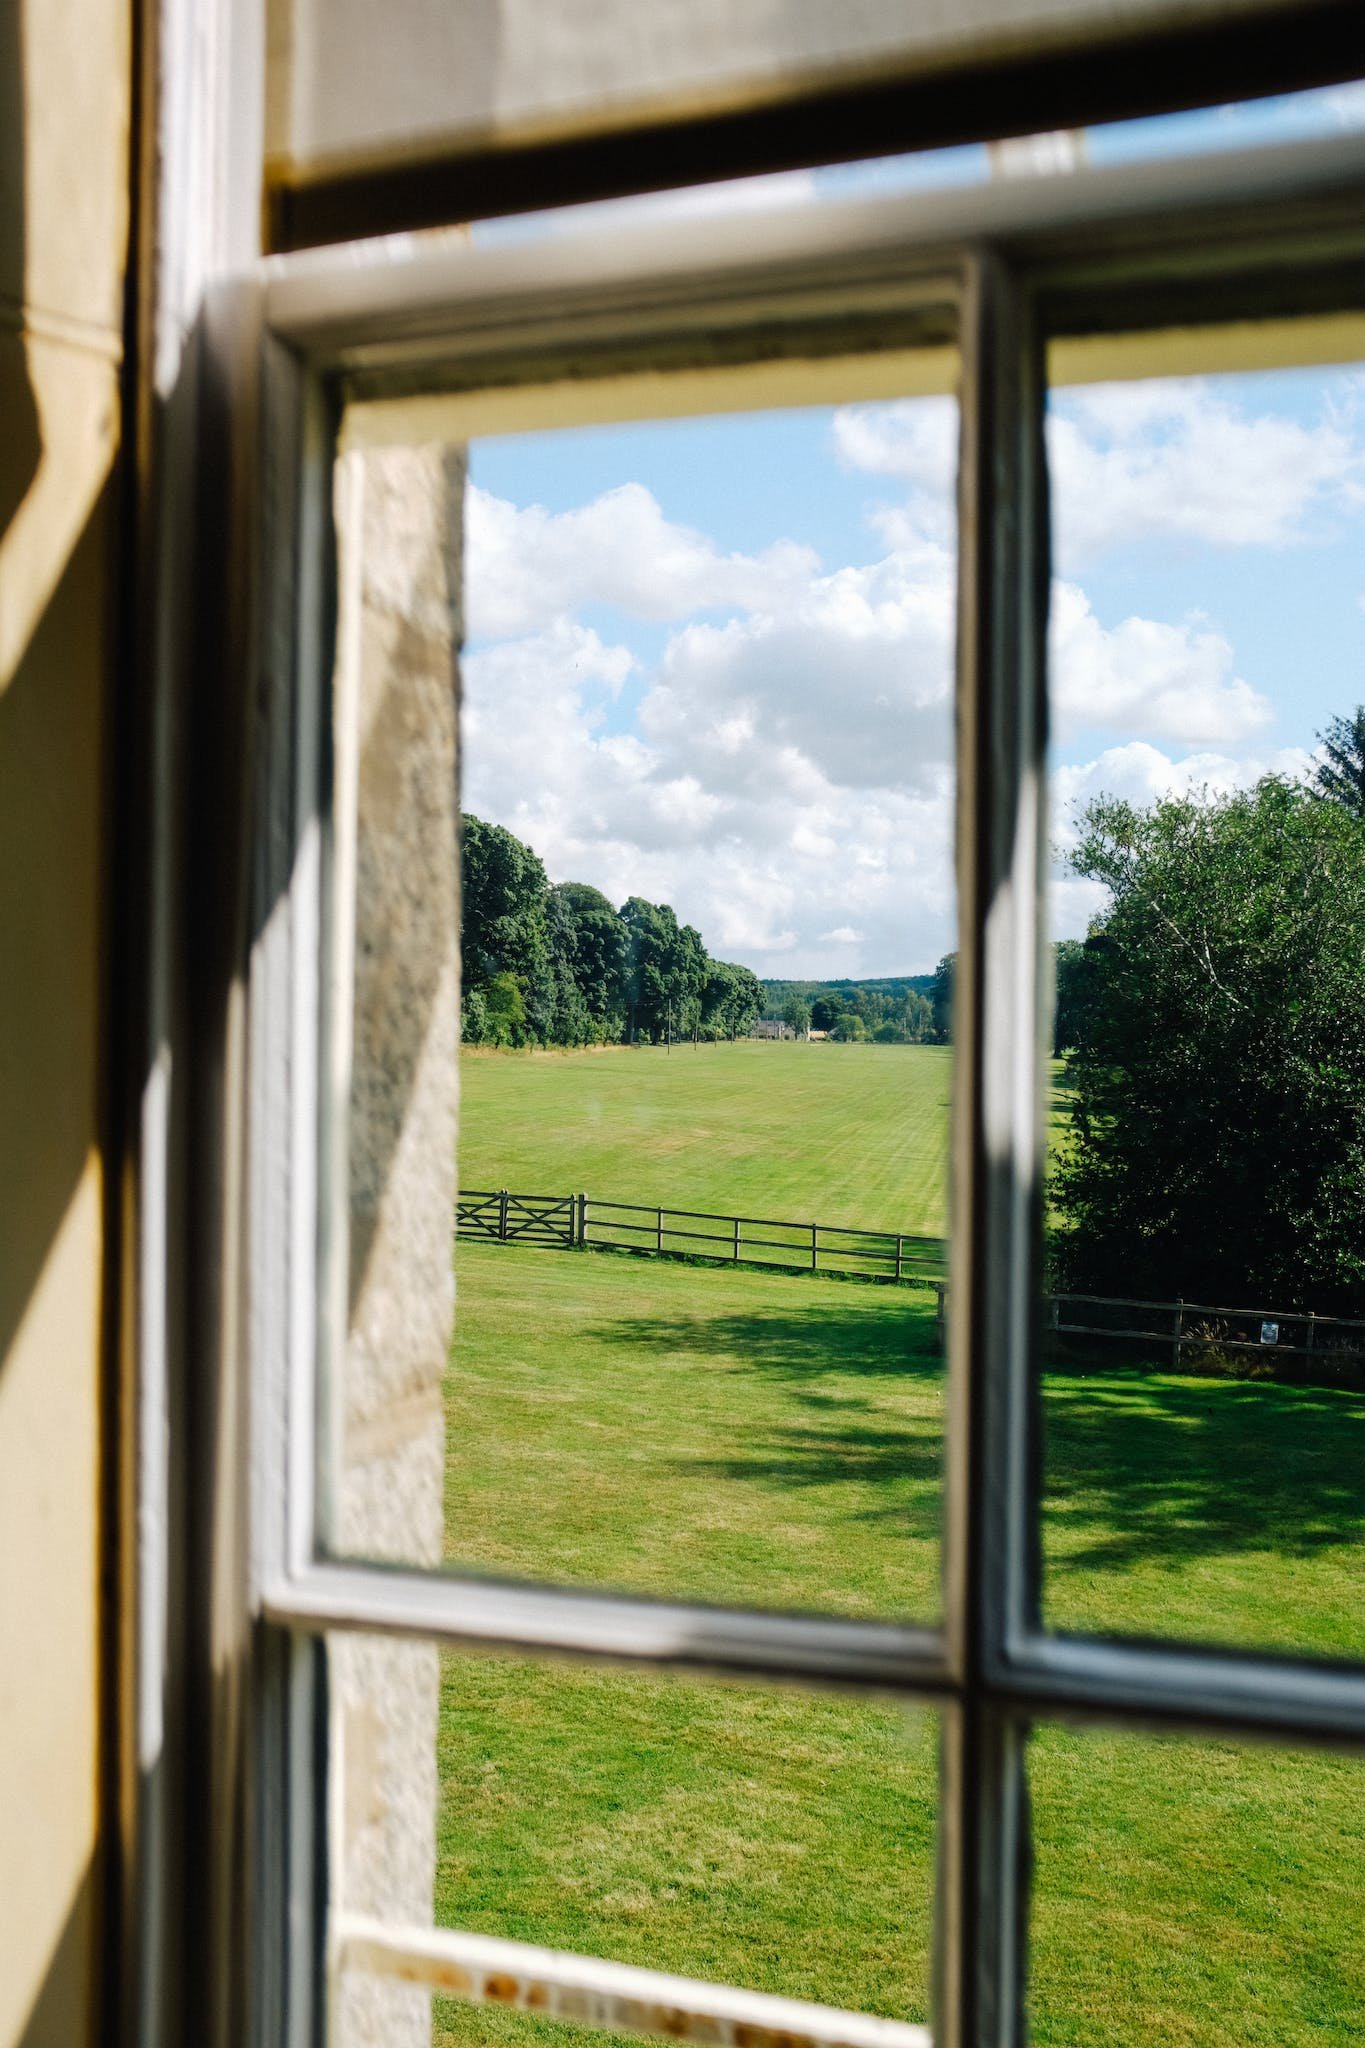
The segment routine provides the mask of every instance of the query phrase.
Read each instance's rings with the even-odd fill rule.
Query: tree
[[[709,963],[699,934],[692,926],[680,926],[670,905],[654,905],[639,897],[630,897],[620,913],[630,938],[630,962],[627,986],[631,1035],[642,1032],[655,1043],[690,1033],[700,1014],[700,1001]]]
[[[851,1011],[845,1011],[838,1016],[831,1032],[832,1037],[839,1042],[861,1042],[867,1038],[866,1026],[862,1017]]]
[[[573,978],[590,1024],[586,1037],[600,1043],[622,1038],[626,1019],[630,957],[630,935],[620,916],[601,892],[587,884],[570,882],[557,885],[550,892],[565,921]]]
[[[1269,777],[1250,790],[1219,798],[1171,798],[1146,811],[1104,797],[1087,808],[1072,868],[1109,890],[1110,905],[1084,946],[1084,987],[1068,1074],[1074,1090],[1070,1142],[1054,1174],[1053,1196],[1066,1224],[1057,1241],[1059,1276],[1081,1291],[1255,1305],[1268,1302],[1358,1313],[1365,1304],[1365,1236],[1359,1221],[1365,1178],[1365,819],[1305,787]]]
[[[506,973],[514,978],[522,999],[522,1015],[510,1043],[552,1042],[555,1020],[556,990],[547,920],[548,884],[544,867],[532,850],[507,830],[466,813],[462,827],[462,971],[466,995],[465,1036],[471,1038],[468,996],[487,990],[495,977]],[[505,1004],[499,1014],[508,1015]]]
[[[797,1037],[805,1039],[811,1027],[811,1007],[799,996],[794,995],[787,1000],[783,1010],[783,1020]]]
[[[1084,941],[1058,941],[1054,947],[1054,978],[1055,984],[1053,1046],[1054,1055],[1059,1056],[1078,1045],[1093,963]]]
[[[933,1032],[936,1042],[943,1044],[951,1043],[953,1034],[953,1010],[956,958],[956,952],[942,956],[936,967],[930,993],[933,1022]]]
[[[833,994],[825,994],[815,998],[811,1008],[811,1028],[828,1032],[832,1030],[846,1006],[842,998]]]
[[[764,998],[762,985],[750,969],[733,963],[709,961],[701,995],[701,1031],[703,1036],[714,1039],[733,1039],[747,1034],[762,1011]]]
[[[1350,718],[1338,716],[1331,720],[1326,732],[1317,734],[1324,746],[1326,758],[1316,769],[1315,785],[1321,795],[1342,805],[1357,815],[1365,815],[1365,705],[1358,705]]]

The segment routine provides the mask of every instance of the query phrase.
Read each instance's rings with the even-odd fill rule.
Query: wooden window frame
[[[1035,1717],[1365,1748],[1365,1667],[1302,1658],[1054,1636],[1040,1620],[1038,1339],[1048,508],[1042,437],[1046,359],[1142,374],[1143,334],[1189,335],[1237,322],[1263,335],[1308,313],[1355,318],[1365,307],[1365,141],[1356,140],[795,212],[771,219],[557,239],[528,248],[410,247],[277,260],[218,293],[208,329],[209,373],[232,431],[223,445],[228,546],[249,622],[228,654],[255,764],[249,833],[255,902],[240,970],[248,1020],[241,1345],[252,1419],[245,1447],[258,1813],[256,1894],[273,1962],[258,1972],[257,2038],[301,2045],[316,2038],[327,1935],[320,1857],[326,1755],[318,1714],[321,1639],[347,1629],[897,1693],[936,1706],[943,1724],[934,2038],[941,2048],[1018,2048],[1025,2038],[1028,1728]],[[941,1629],[754,1612],[337,1561],[319,1544],[316,1487],[318,1317],[328,1198],[316,1172],[325,1022],[321,961],[328,838],[325,705],[330,682],[331,463],[345,403],[403,403],[653,371],[698,376],[719,366],[949,346],[961,357],[957,850],[960,899],[943,1623]],[[460,1936],[333,1928],[332,1957],[388,1943],[389,1966],[429,1982],[456,1966]]]

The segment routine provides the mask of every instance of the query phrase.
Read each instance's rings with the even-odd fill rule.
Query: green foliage
[[[762,1008],[763,996],[762,985],[751,969],[734,963],[709,961],[701,997],[701,1036],[709,1041],[741,1038],[751,1032]]]
[[[931,976],[889,977],[864,983],[827,983],[771,981],[762,984],[765,1017],[792,1023],[793,1006],[802,1006],[810,1022],[792,1028],[833,1034],[841,1017],[857,1017],[864,1025],[864,1036],[879,1044],[916,1044],[932,1039],[932,1016],[926,994]]]
[[[811,1027],[811,1007],[799,994],[789,997],[783,1008],[783,1020],[796,1036],[804,1038]]]
[[[709,960],[699,932],[679,923],[672,908],[632,897],[619,914],[595,887],[573,882],[550,886],[544,866],[531,849],[505,829],[465,814],[462,849],[462,1032],[470,1046],[519,1047],[530,1045],[574,1047],[633,1039],[656,1043],[669,1039],[732,1038],[749,1031],[762,1005],[762,986],[748,968]],[[510,980],[518,995],[513,1003],[505,983]]]
[[[837,1041],[843,1043],[853,1043],[865,1040],[867,1036],[867,1027],[861,1016],[851,1012],[843,1012],[836,1019],[830,1035]]]
[[[956,962],[957,957],[954,951],[942,957],[935,970],[930,992],[933,1035],[935,1042],[942,1044],[952,1043],[953,1034],[953,1010]]]
[[[1061,941],[1054,946],[1054,1008],[1053,1053],[1059,1056],[1079,1045],[1090,977],[1091,960],[1083,941]]]
[[[1337,717],[1330,721],[1327,731],[1318,735],[1323,742],[1326,759],[1316,768],[1315,785],[1321,795],[1340,804],[1357,815],[1365,814],[1365,705],[1358,705],[1350,718]]]
[[[1108,889],[1111,905],[1086,942],[1075,980],[1072,1139],[1054,1175],[1054,1199],[1069,1224],[1057,1247],[1065,1282],[1084,1291],[1357,1312],[1365,1301],[1365,1237],[1359,1221],[1365,1174],[1365,821],[1350,807],[1269,777],[1254,789],[1215,799],[1171,798],[1146,811],[1103,797],[1087,808],[1072,868]]]
[[[629,936],[621,918],[601,892],[587,884],[572,882],[556,885],[550,892],[552,904],[557,906],[571,980],[587,1021],[581,1037],[565,1033],[561,1042],[572,1044],[620,1041],[625,1029],[630,958]]]
[[[486,1003],[470,1017],[467,1000],[463,1027],[468,1042],[521,1045],[529,1040],[544,1043],[554,1024],[555,986],[547,910],[548,883],[543,865],[531,850],[506,829],[466,815],[462,832],[462,967],[466,990],[482,992]],[[493,981],[501,976],[512,976],[520,993],[522,1014],[514,1026],[504,990],[495,1003],[490,1000]],[[487,1040],[477,1034],[492,1029]]]

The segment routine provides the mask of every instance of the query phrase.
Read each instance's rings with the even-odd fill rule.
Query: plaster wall
[[[111,669],[123,288],[129,192],[130,21],[127,0],[0,0],[0,662],[0,1268],[0,2048],[74,2048],[95,2038],[101,1905],[100,1873],[102,1130],[106,723]]]

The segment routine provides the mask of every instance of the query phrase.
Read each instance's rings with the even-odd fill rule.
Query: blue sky
[[[555,879],[587,879],[619,901],[634,890],[672,903],[718,953],[769,975],[871,975],[927,969],[952,942],[950,726],[955,408],[947,399],[572,431],[476,443],[471,451],[464,777],[467,808],[507,824],[537,847]],[[1305,772],[1320,728],[1365,698],[1365,372],[1344,367],[1058,392],[1050,423],[1056,581],[1053,607],[1054,832],[1063,846],[1074,807],[1102,788],[1149,800],[1167,788],[1233,786],[1268,770]],[[1365,96],[1357,89],[1090,133],[1090,157],[1316,132],[1365,116]],[[1097,899],[1058,869],[1053,925],[1060,936],[1082,931]],[[846,189],[855,171],[890,179],[897,165],[813,174]]]

